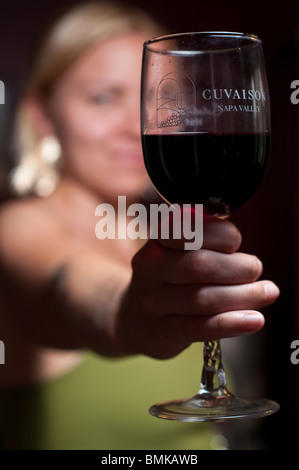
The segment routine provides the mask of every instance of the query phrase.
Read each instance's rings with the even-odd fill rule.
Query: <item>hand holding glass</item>
[[[141,117],[143,150],[146,168],[153,184],[162,197],[170,204],[203,204],[204,213],[212,216],[227,217],[246,202],[255,192],[262,181],[268,165],[270,136],[270,113],[269,96],[261,40],[255,36],[228,32],[210,32],[206,33],[185,33],[167,36],[149,41],[144,44],[142,75]],[[204,344],[204,364],[200,388],[195,397],[157,404],[151,407],[150,414],[161,418],[184,421],[207,421],[264,416],[274,413],[279,409],[279,405],[271,400],[242,398],[235,396],[227,390],[225,373],[222,365],[220,343],[212,340]]]

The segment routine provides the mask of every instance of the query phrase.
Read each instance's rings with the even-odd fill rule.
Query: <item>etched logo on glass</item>
[[[194,84],[190,77],[186,74],[181,72],[171,72],[164,76],[159,83],[157,90],[156,102],[157,116],[157,125],[159,128],[166,127],[174,127],[185,123],[188,118],[193,115],[196,101],[196,89]]]

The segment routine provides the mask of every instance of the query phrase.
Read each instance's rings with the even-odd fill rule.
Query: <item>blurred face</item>
[[[72,66],[56,85],[50,103],[50,112],[52,123],[62,146],[65,165],[65,173],[91,189],[97,192],[104,201],[113,201],[119,195],[125,195],[129,198],[136,198],[149,182],[143,163],[140,135],[140,81],[142,50],[142,44],[147,38],[138,33],[129,33],[93,46]]]

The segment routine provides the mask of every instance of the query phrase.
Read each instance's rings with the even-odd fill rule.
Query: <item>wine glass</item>
[[[151,180],[158,193],[170,204],[203,204],[204,214],[220,217],[227,217],[246,202],[255,192],[262,181],[268,165],[270,138],[270,109],[268,88],[261,40],[253,35],[230,32],[196,32],[175,34],[152,39],[144,44],[142,69],[141,102],[141,120],[144,161]],[[180,399],[154,405],[149,410],[152,415],[160,418],[182,421],[221,421],[226,419],[267,416],[279,410],[279,404],[266,399],[253,399],[234,396],[227,388],[225,372],[222,364],[220,342],[212,340],[204,343],[204,362],[199,392],[189,399]]]

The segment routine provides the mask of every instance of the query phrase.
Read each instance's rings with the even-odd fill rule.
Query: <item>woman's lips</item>
[[[144,165],[143,154],[139,152],[123,151],[119,152],[114,153],[115,158],[115,162],[116,160],[120,165],[129,166],[133,166],[144,167]]]

